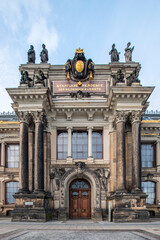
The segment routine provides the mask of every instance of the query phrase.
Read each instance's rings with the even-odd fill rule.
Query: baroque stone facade
[[[159,214],[160,193],[158,189],[153,204],[146,204],[147,192],[146,182],[155,182],[159,188],[160,179],[159,174],[159,133],[160,125],[159,120],[148,119],[141,120],[148,106],[147,101],[154,88],[142,86],[137,77],[140,69],[139,63],[131,62],[121,63],[116,61],[103,65],[94,65],[91,59],[86,60],[82,49],[77,49],[74,60],[68,60],[66,66],[60,65],[51,65],[47,63],[36,64],[30,63],[21,65],[20,69],[23,80],[17,88],[6,89],[13,101],[12,105],[18,119],[17,121],[0,121],[1,158],[0,176],[1,196],[0,203],[1,215],[6,214],[12,209],[12,221],[45,221],[50,219],[91,218],[99,220],[108,219],[116,222],[149,220],[149,212]],[[153,164],[143,167],[141,163],[141,144],[145,147],[152,143],[156,144],[156,151],[157,157]],[[11,153],[7,146],[14,143],[19,144],[19,167],[6,165],[11,161],[7,159]],[[15,205],[9,204],[9,187],[4,185],[9,182],[19,182],[19,190],[14,194]]]

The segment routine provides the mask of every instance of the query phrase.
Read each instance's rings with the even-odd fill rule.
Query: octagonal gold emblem
[[[76,62],[76,67],[75,65],[77,72],[82,72],[84,68],[84,64],[83,61],[79,60]]]

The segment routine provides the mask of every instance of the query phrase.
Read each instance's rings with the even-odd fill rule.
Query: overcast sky
[[[54,64],[64,64],[68,58],[73,58],[75,49],[79,47],[83,48],[85,53],[86,58],[92,58],[95,64],[108,64],[110,60],[109,52],[114,42],[118,51],[121,52],[120,57],[120,62],[124,62],[124,49],[129,41],[134,45],[133,61],[140,62],[142,67],[139,78],[144,86],[156,86],[155,90],[149,100],[150,104],[149,110],[160,110],[160,29],[160,0],[68,0],[0,0],[0,94],[0,112],[12,111],[11,104],[11,100],[5,89],[9,87],[17,87],[19,84],[20,74],[18,69],[20,65],[27,62],[27,54],[30,44],[33,44],[36,52],[36,63],[40,63],[40,59],[39,55],[42,43],[45,43],[49,53],[49,63]]]

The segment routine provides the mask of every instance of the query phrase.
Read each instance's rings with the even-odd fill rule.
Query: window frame
[[[151,168],[155,168],[156,166],[157,159],[156,158],[156,143],[154,142],[141,142],[141,167],[146,169]],[[153,147],[153,159],[152,163],[153,163],[152,167],[143,167],[142,164],[142,145],[152,145]]]
[[[11,143],[9,142],[5,144],[5,167],[8,168],[19,168],[19,160],[18,163],[18,167],[8,167],[8,146],[12,146],[10,145],[14,146],[13,145],[19,146],[19,151],[20,149],[20,144],[17,142],[15,142]],[[19,153],[19,157],[20,159],[20,155]]]
[[[142,183],[150,182],[154,183],[154,195],[155,193],[154,202],[152,203],[147,203],[146,201],[146,205],[155,205],[156,203],[156,196],[157,194],[156,189],[157,191],[156,182],[155,181],[147,180],[145,182],[144,180],[141,184],[142,186]],[[146,200],[147,202],[147,198],[148,198],[147,196]],[[147,192],[146,194],[148,195]],[[144,190],[143,191],[144,193]]]
[[[57,152],[56,156],[57,160],[66,160],[66,159],[68,155],[68,131],[67,130],[59,129],[57,131],[57,141],[55,142],[57,142],[56,146],[57,148]],[[67,155],[66,153],[66,158],[58,158],[58,135],[61,133],[67,133],[67,153],[66,151]]]
[[[87,160],[88,158],[88,131],[86,130],[73,130],[72,133],[71,138],[72,152],[72,156],[73,160]],[[87,138],[87,149],[84,153],[86,153],[86,157],[84,158],[74,158],[73,153],[73,143],[72,145],[73,141],[72,143],[73,139],[73,134],[75,133],[79,133],[77,132],[82,133],[86,133],[87,137],[86,140]],[[77,150],[76,154],[81,153],[82,153],[83,156],[83,149],[82,148],[82,152],[78,152]],[[77,137],[76,139],[78,139]],[[76,145],[78,145],[77,143]]]
[[[8,203],[7,200],[7,184],[11,182],[15,182],[19,184],[19,182],[14,180],[9,181],[5,182],[5,205],[14,205],[15,203],[16,202],[12,203]],[[15,191],[14,195],[16,193]],[[19,185],[18,188],[19,190]],[[13,196],[13,195],[12,194],[12,196]]]
[[[100,130],[94,129],[92,132],[92,155],[94,159],[101,159],[99,160],[103,159],[103,153],[104,155],[103,148],[103,130],[98,129]],[[96,132],[101,132],[102,140],[102,158],[94,158],[93,153],[93,133]]]

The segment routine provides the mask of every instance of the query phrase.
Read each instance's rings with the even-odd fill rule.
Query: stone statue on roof
[[[114,45],[113,43],[111,51],[110,50],[109,55],[111,55],[111,62],[118,62],[119,61],[119,57],[120,51],[119,53],[115,47],[115,43]]]
[[[35,53],[34,46],[32,45],[30,45],[30,49],[28,51],[28,63],[35,63]]]
[[[134,49],[134,45],[132,48],[130,47],[131,43],[129,41],[127,44],[127,48],[126,46],[125,51],[124,57],[125,55],[125,62],[131,62],[132,60],[132,53]]]
[[[42,48],[43,48],[40,54],[41,59],[41,63],[47,63],[49,59],[48,56],[48,50],[46,48],[45,44],[42,44]]]

